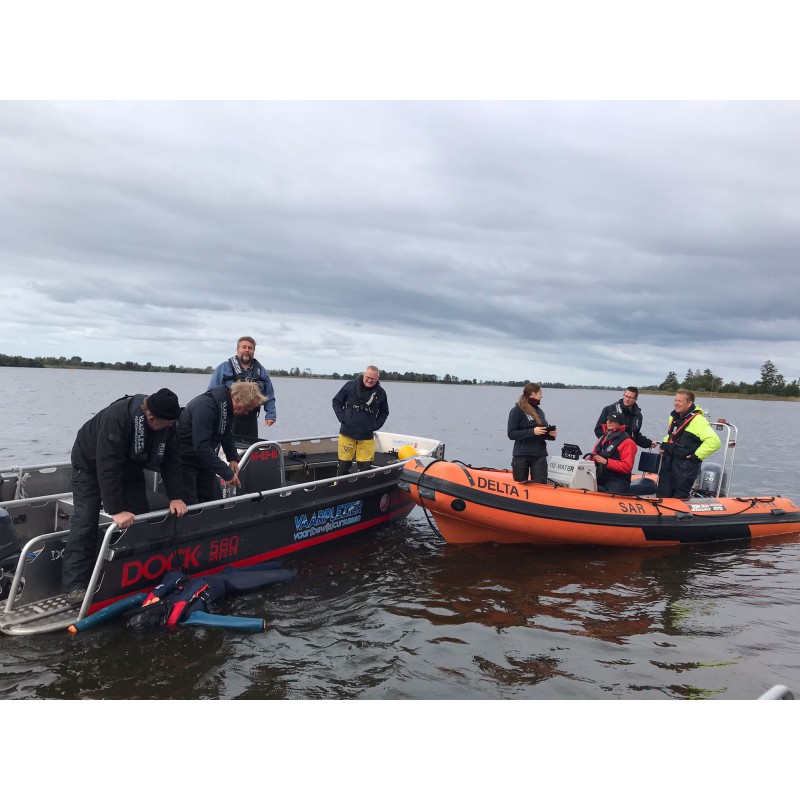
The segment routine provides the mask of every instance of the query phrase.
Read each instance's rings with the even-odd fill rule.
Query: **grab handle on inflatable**
[[[133,608],[140,606],[148,596],[146,593],[138,593],[121,599],[88,616],[87,616],[71,625],[68,629],[69,633],[73,635],[81,631],[91,628],[108,620],[112,619]]]
[[[201,611],[195,611],[184,621],[180,625],[203,625],[211,627],[221,627],[231,629],[255,632],[262,632],[266,630],[267,623],[265,619],[260,618],[228,616],[213,614]]]

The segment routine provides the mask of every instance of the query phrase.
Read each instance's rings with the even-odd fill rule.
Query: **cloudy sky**
[[[350,372],[374,362],[385,370],[413,370],[480,380],[529,379],[595,385],[661,382],[668,372],[709,367],[726,380],[755,380],[768,357],[788,380],[800,376],[800,269],[800,102],[721,100],[507,100],[121,101],[8,99],[0,102],[0,280],[0,352],[200,366],[215,365],[232,353],[238,335],[254,335],[259,359],[271,368]]]

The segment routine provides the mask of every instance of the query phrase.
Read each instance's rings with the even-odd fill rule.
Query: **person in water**
[[[663,456],[659,473],[657,495],[664,498],[688,498],[699,472],[702,461],[721,446],[720,439],[704,415],[703,409],[696,405],[694,391],[679,387],[674,398],[674,409],[670,414],[667,434],[659,445]]]
[[[379,369],[371,364],[362,374],[344,384],[332,400],[332,406],[340,425],[338,444],[338,456],[337,475],[349,474],[354,459],[359,471],[371,469],[375,451],[374,433],[383,426],[389,414],[388,398],[385,391],[379,382]]]
[[[236,355],[218,365],[211,377],[208,387],[209,390],[222,386],[230,387],[238,381],[254,382],[258,386],[260,393],[266,398],[263,402],[264,412],[264,426],[272,426],[276,421],[276,405],[274,389],[268,372],[254,356],[256,343],[252,337],[244,336],[237,341]],[[258,439],[258,420],[260,406],[245,415],[236,417],[233,422],[233,434],[253,439]]]
[[[594,431],[595,437],[600,438],[604,433],[604,426],[607,421],[609,414],[614,413],[621,415],[626,432],[637,445],[643,448],[650,448],[656,446],[657,442],[648,438],[641,433],[643,418],[642,412],[637,402],[639,392],[637,387],[629,386],[624,390],[623,397],[618,401],[604,407],[599,416]]]
[[[96,561],[99,517],[101,509],[121,528],[128,528],[139,514],[149,512],[144,469],[160,470],[171,512],[183,517],[187,510],[183,497],[180,453],[174,425],[181,411],[177,396],[169,389],[163,388],[150,395],[139,394],[120,398],[96,414],[80,428],[71,452],[73,508],[67,542],[62,561],[62,585],[70,603],[79,603],[84,597]]]
[[[540,403],[542,396],[542,386],[537,383],[527,383],[517,403],[509,412],[507,430],[508,438],[514,441],[512,457],[512,472],[514,480],[520,482],[528,480],[529,472],[531,483],[547,484],[547,441],[555,441],[557,434],[556,426],[549,425]]]
[[[260,392],[257,383],[240,381],[230,387],[224,386],[209,390],[191,400],[181,414],[178,427],[178,437],[182,462],[183,486],[183,498],[190,504],[218,499],[221,495],[217,475],[229,487],[241,487],[238,475],[238,453],[232,430],[234,418],[245,416],[264,403],[266,399]],[[223,461],[216,453],[220,444],[228,462]]]
[[[637,450],[636,444],[626,431],[623,414],[613,411],[608,414],[606,422],[603,426],[603,433],[595,445],[592,452],[587,458],[596,464],[597,491],[607,493],[626,494],[630,491],[631,477]]]

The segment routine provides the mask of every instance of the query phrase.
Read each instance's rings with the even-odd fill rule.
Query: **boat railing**
[[[350,484],[374,480],[380,475],[401,470],[404,461],[398,461],[388,465],[376,467],[366,471],[351,473],[347,475],[316,480],[292,486],[283,486],[195,504],[188,507],[188,513],[194,516],[206,510],[221,507],[232,507],[238,504],[260,501],[272,496],[288,497],[297,492],[311,492],[323,487],[343,482]],[[93,571],[76,619],[83,619],[91,605],[92,598],[99,584],[112,545],[119,541],[120,536],[134,535],[141,524],[164,520],[171,515],[165,508],[136,516],[133,526],[122,530],[112,521],[105,529]],[[40,551],[51,540],[68,537],[68,529],[42,534],[30,539],[22,548],[4,609],[5,613],[13,611],[19,588],[23,584],[25,569],[34,552]]]

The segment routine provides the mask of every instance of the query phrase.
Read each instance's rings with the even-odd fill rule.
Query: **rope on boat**
[[[428,523],[433,532],[443,538],[441,533],[436,526],[433,521],[429,511],[424,504],[424,498],[419,494],[419,502]],[[424,467],[420,477],[424,475],[427,470],[436,461],[432,461]]]
[[[14,500],[25,499],[28,497],[26,487],[27,482],[30,477],[30,473],[23,473],[22,468],[18,466],[11,466],[11,472],[16,475],[17,481],[15,491]]]
[[[725,514],[721,514],[714,517],[714,519],[727,518],[739,515],[753,508],[757,503],[767,503],[776,500],[775,496],[768,498],[743,498],[737,497],[732,499],[741,502],[745,504],[742,509]],[[613,495],[623,497],[635,497],[635,499],[650,503],[654,508],[658,512],[659,516],[663,516],[663,511],[667,511],[675,513],[691,513],[681,509],[672,508],[664,504],[663,498],[649,498],[636,495],[632,496],[628,495]],[[688,500],[712,502],[720,498],[688,498]]]

